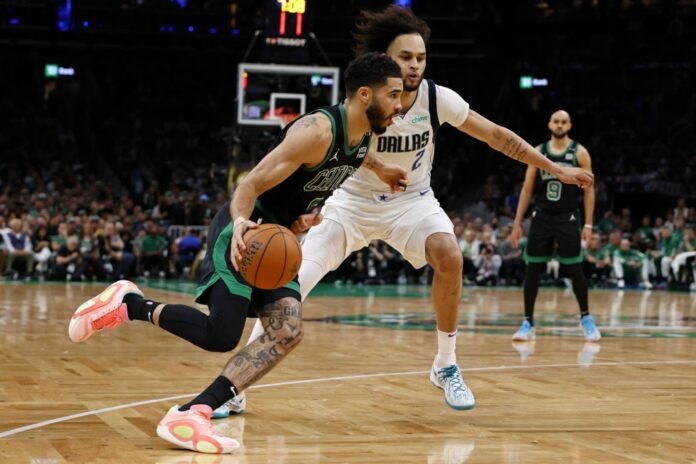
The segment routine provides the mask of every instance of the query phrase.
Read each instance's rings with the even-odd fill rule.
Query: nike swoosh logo
[[[456,333],[448,334],[449,339],[450,338],[455,337],[458,333],[459,332],[454,332]]]
[[[429,192],[430,190],[431,189],[427,189],[418,193],[422,196],[423,196]]]

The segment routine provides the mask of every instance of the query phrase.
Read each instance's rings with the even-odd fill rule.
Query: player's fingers
[[[307,231],[310,226],[307,219],[303,217],[299,222],[298,227],[298,229],[296,233],[303,233]]]
[[[233,267],[235,271],[239,271],[238,263],[241,257],[237,252],[237,248],[233,245],[231,252],[231,260]]]

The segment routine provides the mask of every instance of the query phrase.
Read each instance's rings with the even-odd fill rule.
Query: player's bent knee
[[[301,342],[304,332],[299,303],[298,301],[296,306],[294,305],[287,308],[288,310],[283,316],[282,323],[275,327],[272,325],[267,329],[274,339],[279,350],[287,352]]]
[[[300,318],[289,318],[279,329],[273,330],[273,334],[281,346],[288,348],[294,347],[296,345],[303,339],[304,331],[302,321]]]
[[[438,253],[433,254],[430,265],[438,272],[443,273],[461,273],[463,269],[463,258],[461,252],[458,248],[454,250],[450,249],[445,249]]]
[[[241,338],[242,332],[238,330],[231,329],[231,328],[222,327],[211,332],[207,346],[205,349],[212,352],[228,352],[234,350],[237,346]]]
[[[438,273],[461,273],[463,268],[463,258],[461,252],[454,236],[450,234],[440,233],[435,233],[428,237],[426,244],[426,254],[428,258],[428,262]]]

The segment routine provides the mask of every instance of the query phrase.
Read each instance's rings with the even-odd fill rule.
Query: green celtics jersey
[[[301,167],[278,185],[259,196],[252,219],[263,218],[265,222],[275,223],[288,227],[300,216],[322,206],[327,198],[361,165],[367,153],[372,133],[366,133],[358,144],[351,148],[349,144],[345,110],[343,103],[329,107],[320,108],[308,114],[321,112],[329,118],[332,124],[333,141],[322,162],[314,168]],[[282,141],[290,127],[301,118],[287,125],[279,136],[278,143]]]
[[[578,201],[581,189],[574,185],[563,184],[553,175],[543,170],[539,169],[537,172],[537,178],[535,190],[535,203],[538,208],[550,213],[569,213],[578,210]],[[573,167],[577,166],[577,155],[578,145],[576,141],[571,140],[571,142],[564,152],[557,154],[551,152],[548,141],[543,144],[539,147],[539,151],[556,164]]]
[[[599,261],[602,261],[611,255],[610,249],[609,251],[606,246],[597,250],[593,250],[588,248],[583,251],[585,256],[590,256],[594,258]]]

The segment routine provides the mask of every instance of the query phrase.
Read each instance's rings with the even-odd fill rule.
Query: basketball
[[[262,289],[274,289],[282,287],[292,280],[298,273],[302,259],[301,247],[296,237],[288,228],[275,224],[262,224],[257,228],[248,230],[243,237],[246,248],[239,267],[240,273],[250,286]]]

